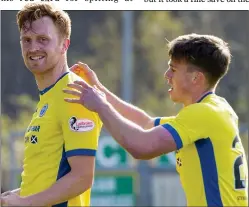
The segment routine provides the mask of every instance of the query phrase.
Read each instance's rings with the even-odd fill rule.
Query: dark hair
[[[229,65],[231,60],[231,56],[228,44],[221,39],[217,37],[210,35],[187,34],[179,37],[173,40],[168,44],[169,48],[169,55],[172,60],[180,61],[184,61],[195,66],[205,74],[210,85],[214,86],[227,72],[229,68]]]
[[[46,16],[50,17],[52,19],[60,33],[63,37],[70,38],[71,32],[71,21],[68,14],[64,11],[59,9],[57,9],[50,3],[46,3],[40,2],[38,3],[29,3],[24,6],[17,14],[16,17],[19,30],[20,31],[23,29],[28,29],[26,28],[25,27],[25,23],[28,21],[30,23],[43,17]]]

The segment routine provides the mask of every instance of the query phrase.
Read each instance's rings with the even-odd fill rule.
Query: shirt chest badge
[[[37,136],[33,135],[32,134],[30,141],[32,144],[37,144],[38,143],[38,139]]]
[[[45,114],[48,108],[48,104],[45,104],[40,111],[39,116],[39,117],[43,117]]]

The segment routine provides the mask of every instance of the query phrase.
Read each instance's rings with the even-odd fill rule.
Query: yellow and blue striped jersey
[[[76,80],[81,80],[81,78],[72,72],[67,72],[52,86],[40,92],[40,100],[37,106],[37,110],[34,114],[25,134],[25,146],[22,179],[20,195],[22,196],[26,196],[38,193],[47,189],[56,182],[56,181],[70,172],[70,167],[67,158],[73,156],[95,156],[98,144],[98,138],[100,134],[102,123],[97,113],[92,112],[78,104],[71,104],[64,101],[64,99],[67,95],[63,93],[62,89],[67,87],[67,83],[72,83]],[[90,195],[91,191],[90,189],[81,195],[55,206],[90,206]]]
[[[176,155],[177,169],[185,193],[188,206],[248,206],[248,169],[246,156],[240,139],[238,125],[238,117],[232,108],[225,99],[218,96],[211,92],[209,92],[202,97],[197,103],[188,106],[181,109],[179,113],[174,117],[159,118],[155,120],[155,125],[161,125],[169,131],[175,140],[177,147]]]

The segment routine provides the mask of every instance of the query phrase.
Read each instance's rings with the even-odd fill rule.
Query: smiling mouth
[[[30,56],[29,59],[32,60],[40,60],[44,58],[44,56]]]

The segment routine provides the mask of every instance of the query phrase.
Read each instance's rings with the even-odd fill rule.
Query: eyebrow
[[[41,37],[46,37],[50,38],[50,36],[46,34],[36,34],[36,36]],[[20,39],[25,38],[29,38],[32,36],[30,35],[24,35],[26,34],[22,35],[21,34]]]
[[[24,39],[25,38],[30,38],[28,36],[22,35],[21,37],[20,35],[20,40]]]

